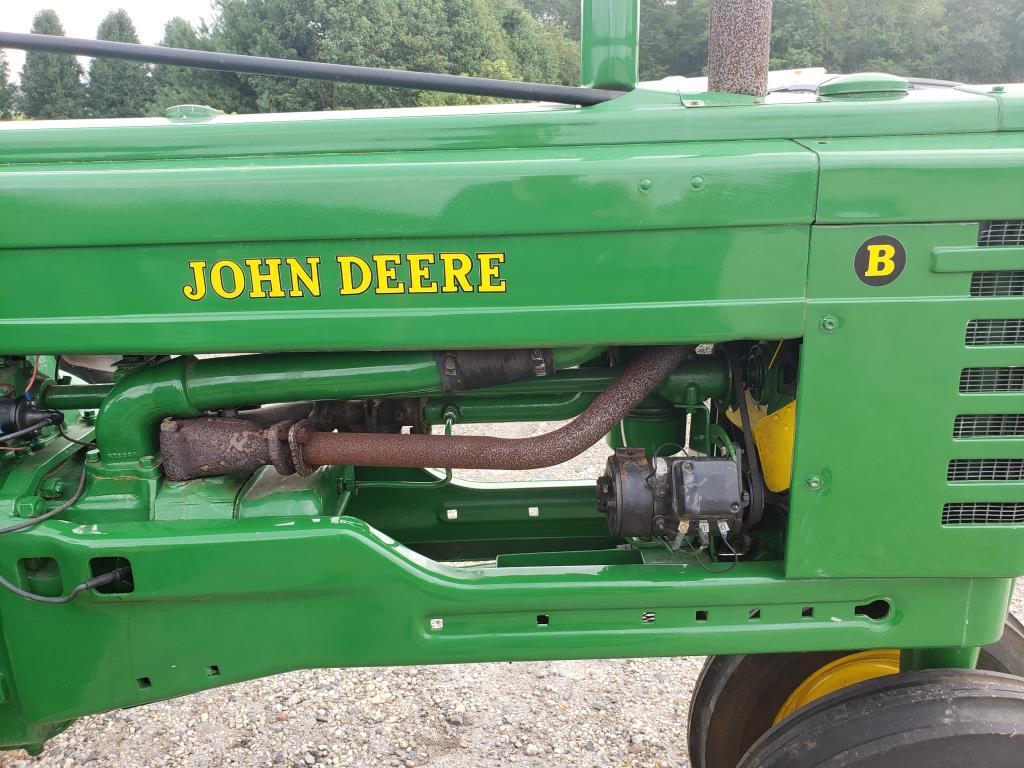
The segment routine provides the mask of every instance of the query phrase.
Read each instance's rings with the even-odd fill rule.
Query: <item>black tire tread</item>
[[[995,672],[970,670],[926,670],[881,677],[840,690],[808,705],[764,734],[745,754],[736,768],[857,768],[942,768],[971,765],[981,759],[986,768],[1019,768],[1022,756],[1020,742],[1012,737],[1024,731],[1024,679]]]
[[[855,651],[833,652],[713,656],[705,662],[695,686],[689,714],[689,757],[692,768],[734,768],[742,755],[770,726],[779,706],[805,677],[822,666]],[[978,669],[1024,677],[1024,624],[1012,614],[1007,617],[1004,632],[1000,640],[983,648],[979,656]],[[729,700],[739,695],[736,688],[729,690],[729,683],[737,673],[744,682],[742,706],[763,708],[760,713],[752,711],[746,722],[740,723],[729,709]]]

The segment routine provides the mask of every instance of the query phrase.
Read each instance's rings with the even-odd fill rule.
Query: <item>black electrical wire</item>
[[[72,443],[85,447],[94,447],[96,442],[92,441],[88,442],[79,440],[71,437],[67,435],[62,425],[58,424],[57,427],[57,431],[62,438]]]
[[[763,517],[765,498],[765,485],[758,452],[754,443],[742,372],[742,361],[738,355],[730,354],[729,358],[735,395],[742,423],[742,432],[746,457],[748,461],[750,480],[750,502],[743,528],[748,530],[758,524]]]
[[[71,602],[83,591],[110,584],[127,577],[130,573],[130,569],[126,567],[121,567],[107,573],[99,575],[77,585],[66,595],[59,597],[51,597],[32,593],[22,589],[0,576],[0,585],[17,595],[23,598],[42,603],[51,604],[65,604]]]
[[[725,574],[734,569],[738,561],[738,556],[728,541],[723,538],[725,544],[734,555],[734,559],[726,568],[719,570],[712,569],[700,559],[700,553],[704,548],[698,549],[694,547],[692,541],[687,541],[688,545],[695,560],[705,572],[714,575],[720,575]]]
[[[112,583],[128,576],[131,570],[126,567],[122,567],[90,579],[75,586],[68,595],[57,597],[52,597],[35,594],[22,589],[0,575],[0,585],[20,597],[38,602],[50,604],[62,604],[70,602],[83,591]],[[71,498],[46,513],[0,529],[0,534],[12,532],[25,529],[52,518],[71,507],[80,497],[86,484],[87,472],[83,465],[78,485]]]
[[[85,487],[87,474],[85,466],[83,466],[78,485],[71,497],[57,507],[41,515],[27,519],[0,529],[0,534],[4,534],[25,529],[52,518],[65,511],[78,501]]]
[[[52,419],[47,419],[42,422],[7,434],[0,435],[0,443],[9,442],[20,437],[36,432],[54,423]]]

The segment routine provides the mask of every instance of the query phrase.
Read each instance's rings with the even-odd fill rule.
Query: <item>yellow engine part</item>
[[[791,480],[794,446],[796,401],[792,401],[785,406],[754,423],[752,432],[761,462],[765,483],[768,489],[773,492],[780,492],[789,489]]]
[[[791,402],[771,414],[767,414],[765,408],[755,403],[748,392],[745,393],[752,426],[752,434],[759,455],[766,486],[770,491],[778,493],[787,490],[790,486],[792,470],[795,429],[796,401]],[[743,426],[737,409],[730,409],[725,415],[738,427]]]
[[[886,675],[899,673],[900,669],[900,655],[898,650],[885,649],[861,652],[842,657],[822,667],[813,673],[796,688],[785,701],[775,717],[773,725],[778,723],[801,708],[828,694],[852,685]]]

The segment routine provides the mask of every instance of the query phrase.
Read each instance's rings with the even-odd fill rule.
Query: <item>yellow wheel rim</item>
[[[803,681],[785,701],[776,716],[773,725],[778,723],[801,708],[830,693],[855,684],[886,675],[899,673],[900,653],[896,650],[872,650],[844,656],[820,668]]]

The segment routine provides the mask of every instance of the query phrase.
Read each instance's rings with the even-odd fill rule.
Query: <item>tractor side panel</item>
[[[1024,441],[1024,247],[986,243],[989,224],[972,224],[817,226],[812,229],[807,326],[801,357],[796,442],[786,568],[789,577],[968,576],[1012,576],[1024,572],[1024,486],[1020,473]],[[888,261],[897,266],[886,276]]]
[[[24,266],[17,289],[0,302],[0,347],[9,353],[148,353],[541,346],[719,341],[732,338],[801,335],[809,226],[813,216],[817,162],[811,151],[785,140],[546,149],[403,153],[14,166],[0,170],[0,259]],[[463,254],[473,264],[461,282],[445,268],[444,255]],[[61,295],[65,302],[38,301],[44,295]]]

